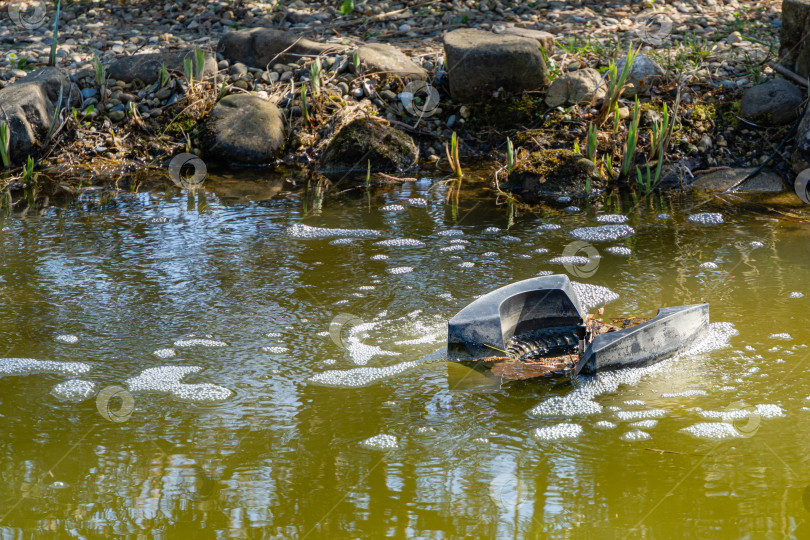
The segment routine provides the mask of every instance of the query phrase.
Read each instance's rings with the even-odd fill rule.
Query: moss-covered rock
[[[412,138],[391,126],[371,118],[359,118],[342,127],[326,147],[322,155],[318,172],[332,179],[355,178],[366,174],[369,161],[373,172],[403,172],[413,168],[417,165],[419,150]]]
[[[597,171],[595,164],[583,156],[569,150],[557,149],[548,149],[525,154],[519,159],[514,170],[510,173],[506,184],[501,188],[520,195],[527,203],[536,203],[546,199],[555,199],[562,196],[577,197],[582,198],[588,196],[588,189],[592,190],[602,188],[604,183]]]

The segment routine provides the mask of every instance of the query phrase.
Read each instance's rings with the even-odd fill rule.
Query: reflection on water
[[[0,387],[0,529],[8,537],[48,534],[94,537],[111,536],[305,538],[377,537],[728,538],[803,535],[809,515],[801,499],[809,483],[810,388],[807,314],[810,271],[807,224],[772,211],[777,201],[747,201],[741,208],[699,201],[615,200],[573,215],[552,209],[516,214],[480,187],[465,187],[456,209],[446,202],[446,187],[424,180],[315,204],[280,180],[245,183],[229,177],[194,195],[151,192],[105,197],[93,193],[64,208],[53,207],[0,220],[0,359]],[[492,376],[443,361],[446,320],[477,296],[510,282],[550,272],[568,272],[589,305],[606,307],[605,317],[650,316],[661,306],[710,301],[714,332],[702,348],[654,367],[576,381],[502,383]]]

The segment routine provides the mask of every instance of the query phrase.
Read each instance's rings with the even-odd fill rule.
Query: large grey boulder
[[[782,0],[782,10],[780,40],[779,61],[789,69],[804,77],[810,76],[810,0]]]
[[[627,82],[633,85],[625,89],[623,96],[627,97],[631,97],[649,92],[651,86],[660,82],[665,71],[654,61],[648,57],[642,54],[638,54],[630,70]],[[618,73],[620,74],[627,60],[626,55],[616,63]]]
[[[225,96],[214,106],[206,122],[201,140],[203,151],[207,157],[222,161],[249,164],[259,164],[272,162],[284,146],[285,136],[283,117],[280,110],[274,105],[256,96],[244,94]]]
[[[451,96],[455,100],[463,102],[473,102],[485,100],[501,88],[507,93],[516,94],[529,90],[536,90],[544,87],[547,81],[547,69],[537,40],[518,36],[494,33],[472,29],[459,29],[447,33],[444,37],[444,48]]]
[[[299,37],[292,33],[270,28],[253,28],[226,33],[221,39],[218,46],[218,51],[231,62],[241,62],[249,66],[257,68],[265,68],[270,64],[296,62],[304,55],[318,55],[323,54],[330,49],[340,49],[329,45],[316,42]]]
[[[339,180],[345,178],[355,178],[366,173],[370,161],[372,171],[403,172],[416,167],[419,155],[419,149],[410,136],[388,125],[371,118],[359,118],[343,126],[328,144],[323,152],[318,172],[333,180]]]
[[[793,122],[798,116],[803,99],[802,92],[791,83],[783,79],[774,79],[765,83],[753,87],[747,90],[742,98],[740,112],[742,117],[759,124],[775,126],[783,125]]]
[[[34,71],[10,85],[0,90],[0,121],[6,122],[10,129],[10,159],[12,163],[19,163],[35,152],[44,141],[53,120],[55,111],[59,103],[60,87],[62,94],[61,107],[66,108],[78,104],[79,91],[62,71],[54,67],[45,67]]]
[[[548,90],[545,98],[546,104],[550,107],[578,104],[585,105],[589,104],[594,98],[603,98],[606,93],[606,84],[602,82],[602,75],[596,70],[592,68],[585,68],[561,75],[552,84]]]
[[[692,183],[692,187],[702,191],[721,192],[730,188],[742,180],[749,174],[753,172],[756,168],[731,168],[713,172],[700,176]],[[771,170],[765,169],[736,188],[739,192],[781,192],[786,190],[785,185],[781,176]]]
[[[196,55],[193,49],[188,50],[168,51],[157,53],[147,53],[118,58],[107,67],[107,75],[112,79],[130,82],[137,79],[148,85],[159,80],[164,63],[167,70],[184,71],[184,64],[185,58],[191,58],[195,76],[199,77],[196,66]],[[202,72],[203,76],[208,76],[217,72],[217,62],[212,55],[206,53]]]
[[[425,80],[427,77],[427,71],[412,60],[400,50],[396,47],[392,45],[379,43],[375,43],[362,46],[357,50],[359,59],[365,66],[368,71],[386,76],[395,76],[407,79],[414,79]]]

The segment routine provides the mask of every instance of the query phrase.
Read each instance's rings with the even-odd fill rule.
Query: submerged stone
[[[564,196],[584,198],[588,196],[588,185],[590,181],[590,189],[602,188],[603,182],[597,171],[595,164],[581,155],[569,150],[557,149],[550,149],[530,153],[519,160],[514,170],[509,175],[508,180],[501,188],[519,194],[527,203],[535,203],[545,200],[555,200]]]

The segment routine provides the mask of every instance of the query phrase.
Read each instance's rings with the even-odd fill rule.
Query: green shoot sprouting
[[[624,89],[626,82],[636,58],[640,50],[640,46],[633,51],[632,45],[629,47],[621,73],[618,72],[617,66],[615,61],[611,60],[608,70],[608,83],[606,95],[601,108],[598,118],[598,123],[603,124],[612,110],[614,109]]]
[[[197,79],[201,81],[203,77],[203,71],[205,63],[205,54],[203,50],[196,48],[194,49],[195,61],[195,71]]]
[[[59,16],[61,9],[61,0],[57,0],[56,5],[56,10],[53,30],[51,47],[50,51],[49,62],[48,66],[55,67],[56,65],[56,57],[58,42],[58,28]]]
[[[515,166],[515,152],[513,144],[511,140],[507,137],[507,172],[510,173],[514,170]]]
[[[575,139],[574,144],[573,152],[577,154],[582,154],[580,146],[578,140],[577,142]]]
[[[22,182],[27,185],[33,178],[33,172],[35,163],[33,157],[29,155],[25,166],[23,172]]]
[[[189,86],[189,90],[193,90],[193,61],[189,56],[184,59],[184,74]]]
[[[630,125],[628,128],[628,133],[625,147],[625,151],[622,163],[622,176],[625,177],[630,171],[634,160],[638,139],[638,126],[640,118],[640,106],[637,97],[636,99]]]
[[[10,128],[6,122],[0,122],[0,158],[4,167],[9,167],[10,163]]]
[[[461,179],[463,177],[463,173],[459,158],[459,144],[456,132],[453,132],[450,147],[445,142],[445,148],[448,160],[452,170],[457,179]]]
[[[340,10],[343,15],[348,15],[353,12],[355,8],[355,4],[354,0],[343,0]]]
[[[312,91],[313,95],[320,95],[320,80],[322,68],[320,58],[316,58],[312,64],[310,68]]]
[[[651,130],[651,143],[650,162],[656,158],[663,159],[666,150],[665,145],[667,133],[669,129],[670,119],[668,109],[666,103],[664,103],[662,113],[662,121],[654,121]]]
[[[306,99],[306,88],[303,84],[301,87],[301,108],[302,114],[306,123],[311,126],[310,116],[309,114],[308,107]]]
[[[618,102],[617,102],[614,107],[613,112],[613,129],[611,133],[616,134],[618,131],[620,120],[619,107]]]
[[[159,86],[158,88],[162,88],[168,83],[170,78],[167,69],[165,65],[165,63],[163,63],[161,67],[161,71],[160,75]]]
[[[365,187],[368,188],[370,187],[371,171],[371,165],[370,158],[367,162],[367,172],[365,180]]]
[[[361,64],[358,51],[354,50],[352,57],[352,62],[355,74],[359,74],[361,71]]]
[[[597,144],[597,129],[595,125],[591,123],[588,130],[588,136],[585,157],[593,162],[596,156]]]

